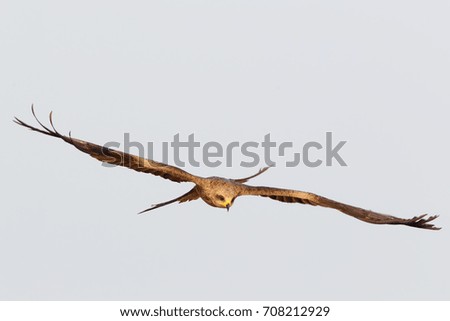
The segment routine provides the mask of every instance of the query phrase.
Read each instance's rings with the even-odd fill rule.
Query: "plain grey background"
[[[1,159],[0,272],[0,299],[84,300],[450,300],[449,219],[449,167],[450,47],[448,39],[450,8],[448,1],[206,1],[2,1],[0,5],[0,84],[2,155]],[[351,204],[403,217],[424,213],[441,214],[436,223],[444,229],[436,232],[397,226],[369,225],[333,210],[248,197],[237,200],[229,213],[199,201],[162,208],[148,215],[135,215],[152,204],[174,198],[192,187],[122,168],[107,168],[63,142],[27,131],[11,123],[14,115],[31,122],[30,103],[45,121],[49,110],[54,110],[56,126],[63,132],[72,131],[73,136],[102,144],[111,141],[122,142],[123,132],[130,132],[132,139],[144,143],[170,141],[177,132],[183,137],[193,133],[202,142],[260,141],[268,132],[276,142],[291,141],[297,146],[311,140],[322,141],[329,130],[337,140],[348,140],[341,152],[349,167],[288,168],[278,165],[251,183],[311,191]],[[253,174],[258,168],[241,168],[237,158],[232,167],[185,167],[196,175],[238,177]]]

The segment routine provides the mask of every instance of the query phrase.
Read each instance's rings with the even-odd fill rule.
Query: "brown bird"
[[[182,203],[200,198],[208,204],[214,207],[230,209],[236,198],[240,196],[251,195],[266,197],[282,202],[297,203],[333,208],[362,221],[375,224],[405,225],[413,227],[439,231],[439,228],[429,223],[439,217],[425,214],[406,219],[379,213],[338,202],[312,193],[294,190],[261,186],[250,186],[243,183],[265,172],[268,168],[264,168],[254,175],[245,178],[235,179],[230,179],[219,177],[202,177],[191,174],[179,168],[98,145],[72,137],[70,131],[68,136],[61,135],[54,127],[51,112],[49,116],[50,124],[52,129],[42,124],[36,116],[32,105],[32,114],[41,128],[34,127],[16,118],[14,122],[31,130],[50,136],[59,138],[100,161],[129,168],[141,172],[153,174],[175,182],[190,182],[196,184],[190,191],[174,199],[161,203],[153,205],[139,214],[176,202]]]

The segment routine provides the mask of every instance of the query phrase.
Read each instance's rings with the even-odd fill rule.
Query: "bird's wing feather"
[[[32,113],[41,128],[34,127],[24,122],[17,118],[14,120],[16,123],[29,129],[46,135],[59,138],[72,145],[81,151],[88,154],[97,160],[111,164],[122,166],[141,172],[153,174],[175,182],[195,182],[202,178],[193,175],[179,168],[169,165],[140,157],[85,141],[71,137],[71,133],[67,136],[63,135],[58,132],[53,125],[52,117],[52,113],[50,113],[50,122],[52,129],[49,128],[41,123],[36,116],[32,106]]]
[[[428,216],[426,214],[407,219],[400,218],[371,211],[332,200],[322,196],[307,192],[269,187],[241,185],[240,195],[255,195],[269,198],[283,202],[292,203],[299,203],[325,207],[336,209],[346,214],[368,223],[379,224],[385,224],[406,225],[419,228],[435,230],[441,229],[429,223],[439,216]]]
[[[195,187],[188,192],[174,199],[164,202],[152,205],[151,207],[138,213],[139,214],[140,214],[168,205],[178,201],[180,203],[188,201],[196,200],[200,197]]]

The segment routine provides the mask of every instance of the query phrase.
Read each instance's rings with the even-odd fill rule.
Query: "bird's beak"
[[[230,206],[230,204],[227,204],[226,207],[228,213]]]

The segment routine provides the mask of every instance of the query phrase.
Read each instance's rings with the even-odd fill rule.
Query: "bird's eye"
[[[221,201],[225,201],[225,198],[221,195],[216,195],[216,198]]]

